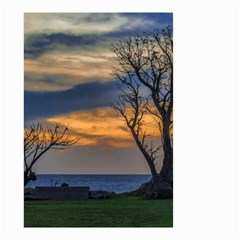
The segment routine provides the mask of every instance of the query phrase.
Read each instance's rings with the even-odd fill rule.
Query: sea
[[[65,174],[39,174],[36,181],[30,181],[26,187],[30,187],[34,188],[37,186],[61,186],[61,184],[66,183],[70,186],[89,186],[91,190],[102,190],[111,192],[120,193],[132,191],[136,189],[146,182],[151,180],[151,175],[137,174],[132,175],[118,174],[80,174],[82,175],[77,174],[73,174],[69,175]]]

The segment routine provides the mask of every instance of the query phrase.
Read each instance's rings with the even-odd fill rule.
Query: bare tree
[[[157,178],[157,171],[155,165],[155,161],[158,156],[158,152],[160,149],[160,145],[159,147],[155,147],[152,140],[149,141],[148,139],[150,136],[144,128],[144,116],[147,111],[147,99],[141,96],[140,95],[140,83],[137,82],[131,74],[132,73],[127,73],[127,77],[118,75],[118,73],[116,73],[120,82],[118,85],[121,93],[118,99],[112,106],[120,115],[124,120],[127,126],[130,130],[133,137],[137,145],[144,157],[147,162],[150,169],[152,175],[152,179],[155,181]]]
[[[173,44],[172,29],[170,26],[161,31],[156,29],[153,33],[147,33],[140,36],[129,37],[112,45],[112,51],[116,54],[118,65],[118,67],[113,71],[117,79],[135,77],[136,80],[144,86],[144,91],[148,93],[150,98],[156,109],[155,113],[161,121],[161,126],[164,156],[162,169],[161,169],[157,184],[160,189],[171,189],[173,180],[173,151],[171,139],[171,134],[173,111]]]
[[[25,129],[24,134],[24,187],[30,180],[36,180],[36,176],[32,169],[34,165],[40,158],[44,154],[50,149],[61,150],[65,149],[75,144],[79,139],[71,137],[68,126],[61,130],[60,126],[57,124],[53,127],[49,127],[43,128],[41,124],[37,123],[38,124],[33,124],[29,127]]]

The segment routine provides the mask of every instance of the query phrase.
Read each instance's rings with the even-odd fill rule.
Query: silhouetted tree
[[[56,124],[54,127],[49,127],[43,128],[41,124],[37,123],[38,124],[32,124],[29,128],[25,128],[24,135],[24,187],[30,180],[36,180],[36,176],[32,169],[34,165],[40,158],[44,154],[50,149],[61,150],[65,149],[71,146],[76,143],[79,139],[71,137],[68,126],[61,130],[60,126]]]
[[[158,178],[155,182],[155,187],[159,189],[171,189],[173,180],[173,151],[171,137],[171,133],[173,113],[173,43],[172,28],[169,26],[161,31],[157,30],[151,33],[147,33],[140,36],[129,37],[112,45],[112,50],[116,55],[118,65],[114,70],[114,74],[118,80],[127,86],[133,79],[144,87],[142,91],[149,96],[151,100],[149,103],[155,105],[155,111],[148,107],[149,111],[160,119],[160,123],[159,125],[162,133],[161,135],[163,146],[164,155],[163,164]]]
[[[160,149],[160,145],[159,147],[155,147],[152,140],[147,139],[150,137],[145,128],[144,117],[147,111],[147,106],[148,102],[146,98],[142,97],[140,94],[140,83],[138,83],[130,73],[126,73],[127,76],[121,76],[116,73],[120,82],[118,85],[121,93],[116,102],[112,104],[112,107],[117,110],[117,111],[124,120],[127,126],[130,130],[133,137],[137,145],[144,157],[147,162],[150,169],[152,175],[152,179],[155,181],[157,178],[157,171],[155,165],[155,161],[158,156],[158,152]]]

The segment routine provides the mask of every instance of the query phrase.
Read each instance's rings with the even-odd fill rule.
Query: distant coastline
[[[126,192],[134,190],[139,187],[144,183],[151,179],[151,174],[37,174],[37,181],[31,181],[26,187],[47,186],[59,186],[63,183],[67,183],[70,186],[89,186],[91,190],[103,190],[118,193]]]

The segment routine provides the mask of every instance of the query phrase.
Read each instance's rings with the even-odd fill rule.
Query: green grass
[[[121,196],[113,199],[101,200],[58,201],[25,201],[24,218],[24,223],[25,227],[173,227],[173,200],[146,200],[139,197],[131,197]]]

